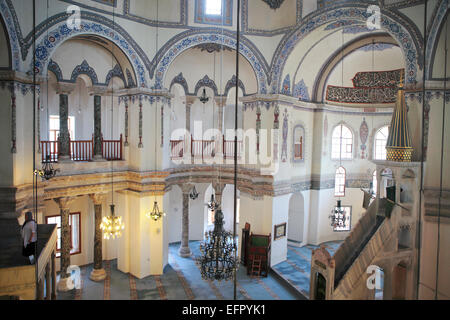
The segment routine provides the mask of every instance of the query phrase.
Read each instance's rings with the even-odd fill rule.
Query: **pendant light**
[[[125,226],[122,220],[122,216],[115,216],[114,191],[113,168],[114,161],[111,161],[111,180],[112,198],[112,202],[110,206],[110,215],[104,217],[100,225],[100,229],[102,230],[104,235],[104,239],[113,239],[121,237],[121,233]],[[111,96],[111,140],[113,136],[114,116],[114,82],[112,82],[111,91],[112,89]],[[113,34],[115,31],[115,12],[113,7]],[[114,67],[114,62],[113,47],[111,53],[112,66]]]
[[[206,94],[206,90],[207,89],[203,88],[203,92],[200,98],[200,101],[205,105],[209,100],[209,96],[208,98]]]
[[[47,181],[55,177],[57,172],[61,171],[59,170],[61,169],[54,169],[50,159],[50,155],[46,155],[46,161],[43,161],[42,168],[39,170],[35,170],[34,173],[35,175],[39,175],[42,179]]]
[[[146,213],[146,217],[156,222],[157,221],[161,219],[165,214],[164,212],[160,211],[157,200],[156,199],[156,195],[154,192],[154,203],[152,211]],[[155,101],[155,117],[154,115],[155,123],[154,127],[155,129],[155,138],[154,136],[155,142],[154,154],[155,158],[155,172],[157,169],[157,145],[156,141],[157,135],[157,116],[158,104],[159,96],[158,96]],[[159,21],[159,0],[157,0],[156,3],[157,8],[156,11],[157,18],[156,21],[156,51],[158,51],[158,47],[159,27],[158,29]]]
[[[328,217],[331,221],[331,225],[335,232],[337,228],[341,228],[345,226],[345,211],[342,207],[341,200],[337,200],[337,206],[332,210],[332,214]],[[342,29],[341,36],[342,40],[341,45],[341,87],[344,87],[344,29]],[[341,107],[342,111],[341,116],[341,125],[340,123],[341,128],[339,152],[339,168],[342,167],[342,136],[343,116],[344,112],[343,111],[343,107]]]

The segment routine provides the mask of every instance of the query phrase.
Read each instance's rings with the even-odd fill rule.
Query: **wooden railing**
[[[58,160],[59,146],[58,141],[41,141],[41,153],[42,157],[41,161],[44,162],[56,163]]]
[[[178,160],[182,158],[187,154],[190,154],[191,157],[205,159],[209,159],[214,158],[217,156],[222,156],[227,159],[234,158],[234,154],[235,148],[234,149],[235,141],[233,140],[225,140],[225,136],[221,139],[215,140],[195,140],[191,135],[189,144],[189,139],[183,140],[170,140],[171,152],[171,160]],[[242,156],[243,141],[238,141],[238,159]],[[186,143],[189,147],[190,144],[190,151],[186,147]]]
[[[94,138],[91,140],[77,140],[73,141],[69,139],[70,151],[70,157],[72,161],[83,162],[88,162],[93,160],[94,154]],[[104,140],[102,137],[101,147],[102,145],[102,158],[109,161],[123,160],[123,139],[121,135],[119,140]],[[54,163],[58,162],[59,154],[59,141],[41,141],[41,155],[42,153],[41,161]]]
[[[74,161],[78,161],[83,162],[92,161],[93,159],[93,147],[94,143],[93,140],[84,140],[74,141],[70,140],[70,150],[71,160]]]
[[[171,158],[174,159],[179,159],[183,158],[185,150],[185,145],[184,140],[172,140],[170,141],[171,149]]]
[[[120,140],[103,140],[102,138],[102,154],[103,158],[109,161],[123,160],[123,148],[122,150],[123,142],[123,138],[121,133],[120,138]]]

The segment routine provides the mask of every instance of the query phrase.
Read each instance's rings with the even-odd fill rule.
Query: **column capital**
[[[221,195],[222,194],[224,189],[226,185],[225,183],[213,182],[212,185],[214,189],[216,195],[219,194]]]
[[[104,86],[93,85],[92,87],[88,88],[88,94],[92,96],[95,95],[99,96],[103,96],[107,95],[108,91],[108,87]]]
[[[193,105],[198,98],[197,96],[191,95],[187,95],[185,96],[186,100],[186,106],[189,107]]]
[[[62,198],[57,198],[53,199],[58,205],[61,211],[62,210],[69,210],[70,205],[72,204],[75,199],[74,197],[60,197]]]
[[[56,92],[56,94],[68,94],[72,93],[76,86],[76,84],[75,83],[65,82],[57,82],[54,86],[54,88]]]
[[[183,194],[189,194],[194,186],[195,185],[188,183],[184,183],[186,184],[180,184],[179,186],[182,191]]]
[[[226,105],[226,100],[227,100],[225,96],[217,96],[215,97],[214,97],[216,105],[221,108],[225,107]]]
[[[107,194],[105,193],[97,193],[95,194],[89,194],[89,196],[95,205],[101,205],[106,202],[107,196]]]

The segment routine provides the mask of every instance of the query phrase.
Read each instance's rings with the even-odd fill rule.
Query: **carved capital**
[[[215,100],[216,105],[220,108],[222,108],[226,106],[226,97],[222,96],[218,96],[214,98]]]
[[[89,194],[89,196],[95,205],[101,205],[106,202],[107,194],[105,193],[98,193],[94,194]]]
[[[189,194],[194,186],[193,184],[185,183],[187,184],[182,184],[178,186],[181,188],[183,194]]]
[[[197,96],[186,95],[186,106],[189,107],[193,105],[198,98]]]
[[[76,84],[74,83],[61,82],[57,82],[54,86],[54,88],[56,92],[56,94],[70,94],[76,88]]]
[[[212,185],[214,189],[216,195],[220,195],[222,194],[224,189],[226,185],[225,183],[213,182]]]
[[[57,198],[53,199],[58,205],[60,209],[60,210],[65,211],[69,210],[70,205],[72,204],[75,199],[75,197],[60,197],[62,198]]]
[[[88,89],[88,94],[92,96],[93,95],[95,95],[104,96],[108,94],[108,87],[95,85],[89,88]]]

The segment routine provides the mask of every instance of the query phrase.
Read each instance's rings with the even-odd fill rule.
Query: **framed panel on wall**
[[[281,223],[283,224],[275,225],[274,228],[274,241],[278,240],[282,238],[286,237],[286,229],[287,223]]]
[[[349,232],[351,229],[351,221],[352,207],[350,206],[342,206],[342,208],[344,211],[345,222],[343,227],[338,226],[333,229],[334,232]]]

